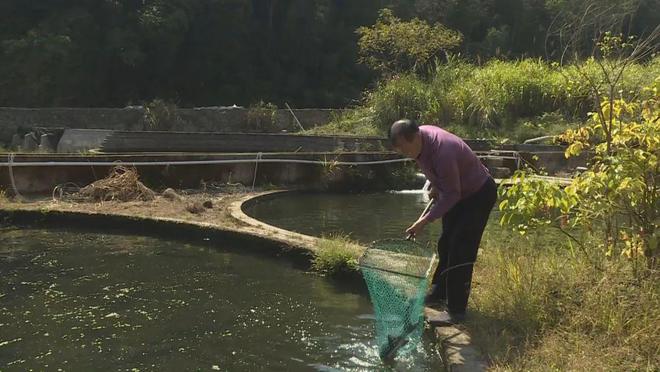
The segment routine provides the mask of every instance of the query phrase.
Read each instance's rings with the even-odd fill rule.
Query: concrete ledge
[[[250,225],[252,219],[241,211],[240,207],[235,207],[254,196],[249,195],[236,202],[231,206],[232,210],[231,217],[236,219],[236,227],[231,227],[210,223],[155,216],[137,216],[114,213],[72,211],[65,210],[10,207],[0,206],[0,222],[5,222],[23,226],[42,226],[59,228],[69,226],[78,226],[88,229],[106,232],[115,232],[119,231],[145,235],[202,242],[215,241],[220,241],[228,239],[236,240],[253,251],[279,255],[285,253],[300,262],[308,265],[314,257],[315,241],[309,237],[297,237],[295,233],[286,234],[276,228],[270,228],[265,224],[256,226]]]
[[[273,191],[261,193],[255,196],[247,196],[233,203],[229,207],[230,215],[242,224],[241,230],[246,233],[274,240],[289,245],[308,250],[309,252],[314,253],[317,251],[317,245],[319,238],[298,233],[276,227],[265,223],[251,217],[244,213],[244,208],[251,204],[267,198],[272,198],[282,194],[292,192],[287,190]]]
[[[481,354],[471,343],[471,338],[468,332],[464,329],[459,328],[455,326],[444,326],[440,327],[434,327],[433,331],[439,341],[442,354],[443,361],[448,371],[453,372],[477,372],[486,371],[487,365]],[[439,311],[429,308],[425,308],[425,315],[428,317]]]

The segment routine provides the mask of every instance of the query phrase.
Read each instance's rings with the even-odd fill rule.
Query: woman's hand
[[[408,236],[414,237],[421,233],[428,222],[427,221],[423,219],[419,219],[412,225],[407,229],[406,228],[406,233],[410,235]]]
[[[430,190],[428,191],[428,195],[430,199],[436,200],[438,198],[439,194],[438,190],[435,186],[431,186]]]

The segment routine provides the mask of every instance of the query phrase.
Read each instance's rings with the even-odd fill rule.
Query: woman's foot
[[[425,300],[424,305],[431,308],[438,309],[444,309],[446,306],[446,301],[445,299],[434,296],[433,297],[431,293],[425,297]]]
[[[426,307],[437,309],[443,309],[446,305],[446,299],[442,297],[439,293],[437,285],[432,285],[430,290],[428,294],[426,295],[424,303]]]
[[[459,324],[465,321],[466,316],[465,312],[459,313],[452,313],[448,311],[441,311],[439,312],[435,312],[431,315],[427,316],[427,321],[430,325],[435,326],[449,326]]]

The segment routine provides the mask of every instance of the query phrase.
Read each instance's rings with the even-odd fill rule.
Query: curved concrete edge
[[[243,242],[259,243],[262,252],[274,251],[301,258],[308,263],[313,260],[313,253],[306,242],[294,241],[283,236],[276,235],[269,235],[267,231],[257,231],[247,227],[241,226],[234,228],[203,222],[164,217],[146,216],[137,216],[114,213],[91,212],[45,209],[32,209],[10,208],[0,206],[0,222],[4,221],[21,226],[32,225],[54,227],[79,226],[90,229],[114,232],[118,230],[138,234],[158,236],[169,238],[180,238],[184,237],[192,241],[220,241],[228,239],[237,239]],[[250,253],[259,253],[259,249],[255,247]]]
[[[276,197],[283,194],[295,192],[291,190],[279,190],[275,191],[267,191],[254,195],[248,195],[232,203],[229,207],[230,216],[236,220],[242,225],[241,230],[257,236],[261,236],[280,241],[288,245],[308,250],[312,253],[317,253],[319,238],[290,231],[268,224],[251,217],[245,213],[245,208],[258,202]]]

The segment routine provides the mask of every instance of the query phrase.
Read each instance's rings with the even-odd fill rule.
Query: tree
[[[459,46],[462,40],[462,35],[458,32],[450,29],[439,23],[432,25],[416,18],[409,21],[404,21],[394,16],[391,10],[383,8],[375,25],[371,27],[361,27],[356,31],[360,37],[358,43],[360,56],[359,61],[373,69],[387,75],[402,72],[411,72],[422,71],[445,53]]]
[[[588,169],[572,179],[571,184],[565,188],[530,177],[531,170],[519,171],[513,177],[514,185],[504,191],[500,209],[503,213],[502,222],[514,225],[522,232],[541,226],[557,227],[587,254],[587,245],[597,239],[595,246],[608,257],[627,256],[636,263],[638,257],[645,257],[649,268],[655,269],[657,265],[658,242],[657,233],[660,226],[660,76],[639,96],[633,96],[626,100],[617,88],[624,71],[633,63],[657,50],[660,31],[659,26],[648,38],[634,43],[618,35],[605,32],[597,44],[599,53],[591,59],[599,68],[598,78],[585,72],[580,72],[596,98],[596,105],[585,126],[569,130],[559,137],[561,141],[568,144],[565,155],[572,158],[588,151],[592,156]],[[572,233],[577,229],[585,232],[579,235]]]

